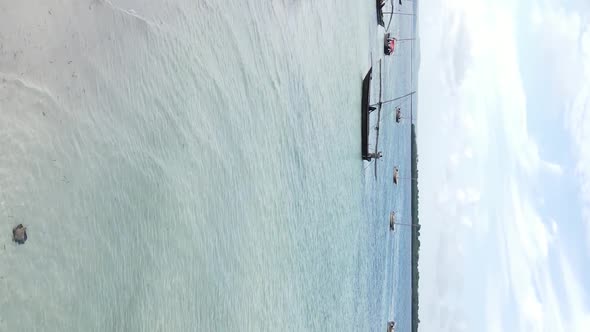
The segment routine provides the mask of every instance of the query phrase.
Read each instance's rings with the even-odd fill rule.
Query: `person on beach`
[[[20,224],[13,228],[13,241],[17,243],[18,244],[23,244],[26,242],[27,238],[26,227],[25,227],[21,224]]]
[[[371,161],[371,159],[380,159],[382,156],[382,152],[380,151],[376,153],[368,153],[367,158],[368,161]]]

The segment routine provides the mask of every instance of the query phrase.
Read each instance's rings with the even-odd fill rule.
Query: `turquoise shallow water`
[[[292,1],[259,2],[171,1],[148,4],[138,1],[41,2],[30,0],[16,3],[0,0],[0,31],[5,32],[0,50],[0,224],[4,234],[0,240],[0,331],[203,331],[248,330],[369,331],[383,328],[387,320],[395,317],[401,327],[409,326],[409,232],[387,233],[387,216],[394,207],[402,218],[409,216],[409,183],[395,188],[373,180],[372,168],[360,162],[360,82],[367,67],[374,7],[353,1],[302,2]],[[382,180],[389,180],[393,163],[409,165],[409,125],[387,128],[382,138],[387,151]],[[29,227],[29,241],[20,247],[10,242],[10,228],[21,221]]]

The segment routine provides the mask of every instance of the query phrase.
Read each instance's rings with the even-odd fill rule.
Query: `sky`
[[[421,331],[590,331],[590,281],[590,240],[590,0],[555,1],[533,0],[429,0],[421,3],[419,9],[420,64],[419,81],[418,139],[421,239],[419,288]]]

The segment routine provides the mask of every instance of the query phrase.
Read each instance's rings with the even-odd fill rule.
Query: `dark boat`
[[[378,24],[384,27],[385,27],[383,9],[384,4],[385,6],[385,0],[376,0],[376,8],[377,20]]]
[[[362,87],[362,93],[361,116],[361,132],[362,158],[365,160],[370,160],[369,147],[369,131],[370,133],[369,124],[369,113],[371,112],[371,108],[369,104],[370,85],[372,74],[372,67],[371,67],[363,80]]]

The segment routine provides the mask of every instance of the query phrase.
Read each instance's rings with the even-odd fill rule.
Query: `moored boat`
[[[397,40],[397,39],[393,37],[392,38],[390,33],[386,33],[384,36],[384,51],[385,55],[391,55],[394,53]]]

